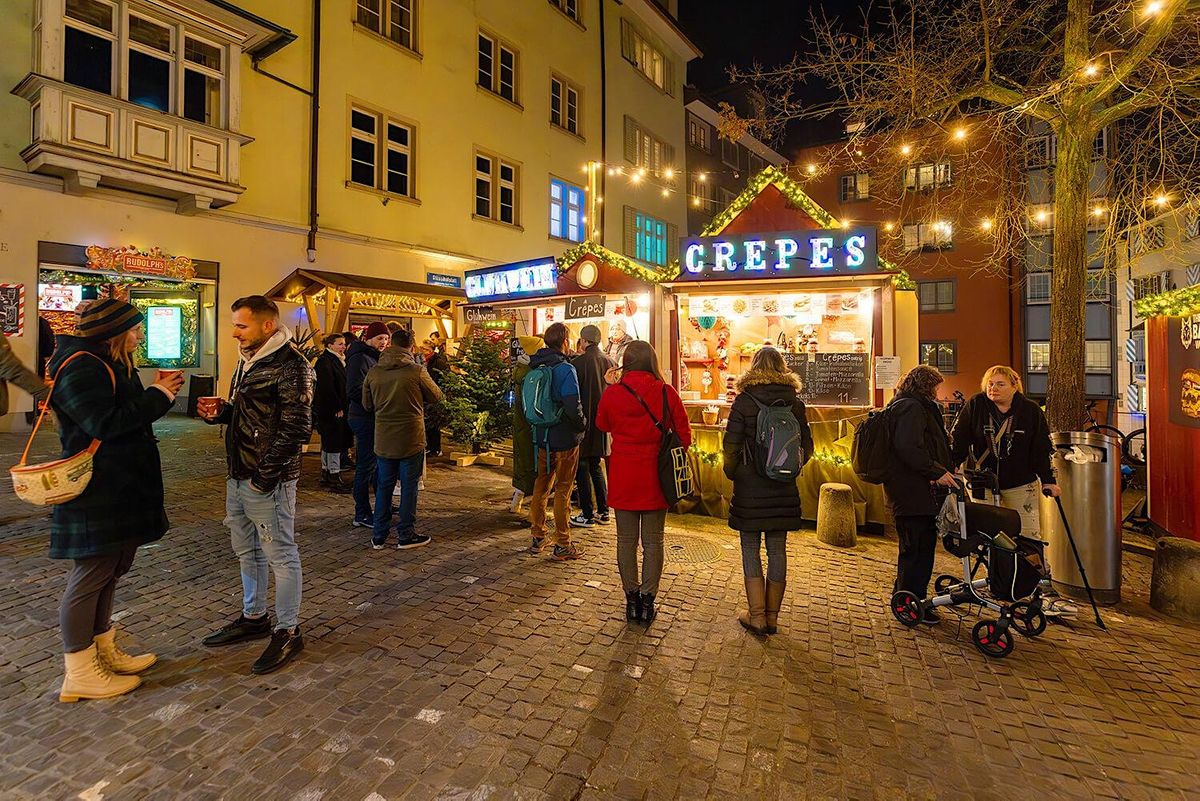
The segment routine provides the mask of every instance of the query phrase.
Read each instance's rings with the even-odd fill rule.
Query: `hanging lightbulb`
[[[1160,0],[1150,0],[1152,1],[1147,3],[1143,13],[1148,16],[1156,15],[1162,11],[1163,7],[1163,2]]]
[[[641,175],[640,172],[635,172],[630,175],[630,181],[635,184],[639,183],[641,179]]]
[[[647,174],[647,169],[643,167],[637,171],[637,175],[641,178],[645,178]]]
[[[608,170],[608,175],[611,176],[615,175],[616,171],[616,169],[611,167]]]
[[[810,176],[816,173],[817,169],[816,165],[811,163],[806,166],[806,171]]]
[[[885,231],[889,232],[893,231],[895,226],[892,222],[886,222],[884,226]]]
[[[698,176],[698,180],[703,183],[707,181],[707,177],[706,173],[700,173]]]
[[[1155,205],[1162,206],[1166,205],[1168,202],[1168,197],[1164,194],[1158,194],[1154,199]]]
[[[984,218],[980,224],[981,229],[986,232],[992,230],[994,225],[993,221],[989,218]]]
[[[1037,222],[1041,223],[1046,221],[1048,217],[1048,213],[1044,210],[1040,210],[1035,214],[1035,218]]]
[[[954,130],[953,135],[955,140],[961,141],[965,139],[967,134],[966,128],[960,126]]]
[[[675,172],[673,168],[667,167],[664,172],[664,177],[669,180],[674,178]]]
[[[669,190],[668,190],[664,188],[661,192],[661,196],[665,198],[669,196]]]
[[[912,147],[908,144],[901,145],[900,151],[904,156],[910,155],[912,151]]]
[[[701,200],[699,196],[694,196],[692,205],[695,207],[699,207],[701,204]]]
[[[1097,65],[1093,63],[1088,63],[1085,67],[1083,71],[1086,76],[1090,77],[1094,77],[1098,73],[1099,69]]]
[[[1106,212],[1105,207],[1097,206],[1092,209],[1092,215],[1098,217],[1103,216]]]

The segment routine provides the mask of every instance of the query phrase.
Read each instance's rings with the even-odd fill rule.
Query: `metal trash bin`
[[[1121,444],[1116,438],[1099,432],[1061,432],[1052,434],[1053,464],[1062,493],[1062,504],[1096,601],[1101,604],[1117,604],[1120,600],[1122,541],[1121,531],[1122,521],[1120,490]],[[1042,539],[1049,543],[1046,555],[1054,584],[1061,594],[1079,600],[1087,599],[1086,589],[1054,499],[1043,497],[1041,503]]]

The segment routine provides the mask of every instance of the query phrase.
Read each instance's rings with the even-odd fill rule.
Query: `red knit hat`
[[[362,336],[362,340],[369,340],[381,335],[391,335],[385,323],[378,321],[374,321],[368,325]]]

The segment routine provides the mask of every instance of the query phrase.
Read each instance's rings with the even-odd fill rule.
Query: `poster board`
[[[825,406],[858,406],[865,407],[871,405],[871,382],[870,378],[871,356],[866,353],[783,353],[784,358],[789,368],[800,377],[802,384],[800,397],[806,405]]]

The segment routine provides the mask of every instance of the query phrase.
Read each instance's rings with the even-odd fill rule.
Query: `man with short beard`
[[[219,646],[270,637],[269,645],[250,670],[256,674],[270,673],[283,667],[304,647],[298,623],[302,589],[301,562],[294,534],[296,493],[302,450],[311,435],[314,376],[305,358],[291,343],[290,332],[280,324],[277,305],[266,297],[257,295],[240,298],[232,304],[233,337],[239,342],[241,359],[233,377],[229,403],[205,411],[204,420],[228,426],[225,437],[228,468],[225,524],[230,528],[232,546],[240,561],[244,608],[238,618],[203,639],[204,646]],[[276,622],[273,627],[267,608],[268,565],[274,574]]]

